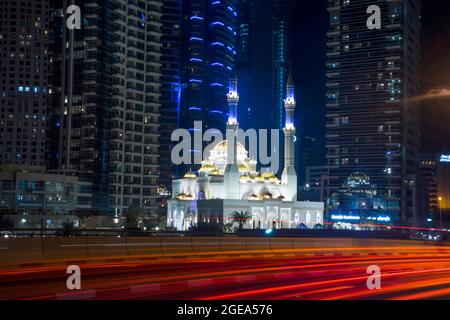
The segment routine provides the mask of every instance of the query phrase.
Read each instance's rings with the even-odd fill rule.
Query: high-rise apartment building
[[[378,196],[384,197],[385,203],[382,208],[394,213],[390,220],[395,224],[413,225],[418,221],[417,184],[419,133],[418,104],[412,99],[419,94],[419,83],[418,68],[420,60],[420,49],[419,45],[421,4],[419,0],[402,1],[398,0],[329,0],[330,28],[328,33],[327,90],[327,142],[329,173],[328,197],[336,195],[339,188],[344,185],[350,176],[366,176],[377,188]],[[369,29],[366,24],[370,14],[365,13],[370,5],[378,5],[381,10],[381,29]]]
[[[292,0],[242,0],[239,20],[240,32],[239,39],[238,74],[242,99],[240,103],[240,116],[243,128],[273,128],[282,129],[284,121],[284,90],[289,74],[290,65],[289,52]]]
[[[179,117],[180,107],[181,81],[181,17],[182,0],[164,0],[162,10],[162,24],[163,22],[161,42],[162,43],[161,56],[162,69],[161,84],[161,95],[160,144],[159,153],[160,159],[160,175],[159,184],[166,190],[170,190],[171,182],[176,173],[176,169],[171,159],[171,152],[173,145],[171,138],[172,132],[180,126],[180,121]]]
[[[52,169],[79,176],[81,180],[92,184],[92,209],[119,214],[134,206],[141,207],[149,212],[156,204],[159,171],[158,160],[160,104],[162,1],[146,0],[127,1],[123,0],[111,0],[101,1],[89,0],[80,4],[83,19],[81,30],[70,31],[63,25],[55,26],[54,42],[55,60],[53,64],[55,81],[51,123],[54,143],[58,141],[57,148],[52,148],[49,156],[53,164]],[[66,0],[61,8],[61,2],[55,2],[56,14],[65,23],[65,6],[71,3]]]
[[[1,0],[0,5],[0,164],[34,165],[39,166],[46,165],[45,149],[46,135],[46,124],[48,109],[48,86],[49,40],[48,36],[49,22],[48,14],[49,4],[47,0],[25,1]]]
[[[227,117],[227,96],[229,80],[233,73],[237,53],[236,42],[238,34],[237,24],[238,12],[238,1],[234,0],[211,1],[207,0],[193,0],[182,2],[182,46],[181,81],[182,85],[180,118],[182,127],[187,129],[194,130],[194,121],[203,121],[203,129],[212,128],[224,130]]]

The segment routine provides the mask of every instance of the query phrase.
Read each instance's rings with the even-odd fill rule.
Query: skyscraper
[[[391,222],[413,225],[419,219],[416,201],[419,136],[418,105],[410,99],[419,94],[419,79],[418,75],[419,55],[420,15],[421,5],[419,0],[404,1],[368,0],[329,0],[330,28],[328,33],[327,90],[327,142],[329,173],[328,197],[336,195],[339,188],[345,185],[349,177],[367,177],[377,188],[378,196],[384,197],[385,203],[382,208],[395,213]],[[365,13],[370,5],[378,5],[381,10],[381,29],[368,30],[367,23],[370,14]],[[339,201],[330,206],[338,206]]]
[[[179,127],[180,123],[179,115],[180,109],[181,81],[181,17],[182,0],[164,0],[162,10],[162,24],[163,22],[161,42],[162,43],[161,58],[162,67],[161,86],[161,101],[160,138],[159,159],[160,167],[159,184],[170,191],[170,185],[175,173],[175,168],[171,159],[171,152],[173,144],[171,137],[173,131]]]
[[[161,53],[161,1],[90,0],[82,3],[83,24],[81,30],[69,31],[65,26],[65,16],[55,33],[55,41],[61,44],[55,63],[61,64],[60,81],[55,80],[54,101],[51,123],[56,129],[58,148],[53,148],[50,157],[56,159],[53,169],[78,176],[84,181],[91,183],[92,209],[103,211],[121,213],[134,206],[142,207],[148,211],[154,207],[157,194],[160,101]],[[66,6],[60,8],[63,15]]]
[[[42,166],[46,164],[45,152],[46,130],[46,124],[48,109],[48,65],[49,61],[48,50],[49,43],[48,34],[49,25],[47,0],[25,1],[4,0],[0,2],[0,10],[2,14],[0,25],[0,164],[38,165]]]
[[[180,116],[182,128],[193,130],[194,121],[202,121],[204,129],[210,128],[225,129],[224,124],[227,118],[227,102],[228,82],[234,69],[236,57],[237,24],[238,8],[236,0],[211,1],[207,0],[192,0],[183,2],[182,11],[182,46],[181,81],[182,85],[181,98],[181,109]]]
[[[292,0],[244,0],[241,4],[241,9],[239,22],[240,28],[238,67],[239,80],[242,94],[242,99],[240,103],[240,116],[243,128],[273,128],[282,129],[284,121],[284,102],[285,94],[284,90],[289,72],[289,49]]]
[[[237,51],[236,44],[238,33],[237,27],[238,9],[238,0],[211,1],[207,0],[182,1],[181,72],[181,100],[179,116],[179,126],[193,133],[195,131],[194,122],[198,121],[202,123],[203,130],[212,129],[224,130],[227,117],[227,103],[228,83],[235,67]],[[182,176],[191,169],[196,169],[200,163],[177,166],[177,174]],[[192,147],[191,154],[192,159],[202,151]]]

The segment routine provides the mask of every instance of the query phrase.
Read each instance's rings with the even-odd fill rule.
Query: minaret
[[[227,128],[227,165],[224,174],[224,182],[226,190],[227,199],[240,199],[240,192],[239,188],[240,184],[240,175],[237,160],[237,133],[239,126],[237,118],[237,108],[239,100],[239,96],[237,88],[237,76],[235,73],[229,83],[229,91],[227,95],[228,101],[229,115],[226,128]]]
[[[228,127],[234,128],[234,126],[238,127],[237,116],[237,108],[239,100],[239,96],[237,86],[237,82],[238,82],[236,73],[235,73],[231,79],[230,78],[229,85],[229,91],[227,95],[228,101],[229,115],[228,119],[227,126]]]
[[[294,116],[296,104],[294,86],[292,75],[290,72],[288,79],[286,90],[286,98],[284,101],[286,116],[285,128],[283,130],[285,138],[284,143],[284,164],[285,166],[282,175],[282,184],[287,185],[286,195],[286,199],[290,201],[297,201],[297,176],[295,168],[295,138],[296,130],[294,122]]]

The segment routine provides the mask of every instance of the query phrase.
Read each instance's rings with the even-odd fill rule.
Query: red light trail
[[[307,255],[260,257],[244,257],[184,258],[102,264],[90,264],[82,265],[82,292],[68,291],[65,286],[66,280],[65,265],[7,270],[0,270],[0,299],[104,299],[108,300],[131,299],[174,300],[214,300],[218,299],[243,300],[285,300],[290,299],[313,300],[360,299],[429,299],[450,297],[450,251],[443,248],[441,253],[427,251],[427,247],[413,247],[398,247],[390,253],[386,253],[387,247],[356,248],[350,251],[334,248],[338,255]],[[382,288],[378,290],[369,290],[366,286],[368,275],[365,270],[371,265],[379,265],[382,271]]]

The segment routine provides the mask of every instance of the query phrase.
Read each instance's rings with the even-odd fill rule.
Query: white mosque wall
[[[233,212],[238,211],[250,212],[252,217],[243,228],[247,229],[268,229],[272,228],[283,229],[296,229],[303,225],[310,229],[317,225],[323,225],[323,220],[324,204],[320,202],[294,202],[273,200],[263,201],[233,200],[206,200],[192,201],[170,200],[168,204],[168,218],[167,223],[169,227],[182,231],[188,230],[191,225],[194,225],[200,221],[209,222],[218,222],[233,223],[231,216]]]

